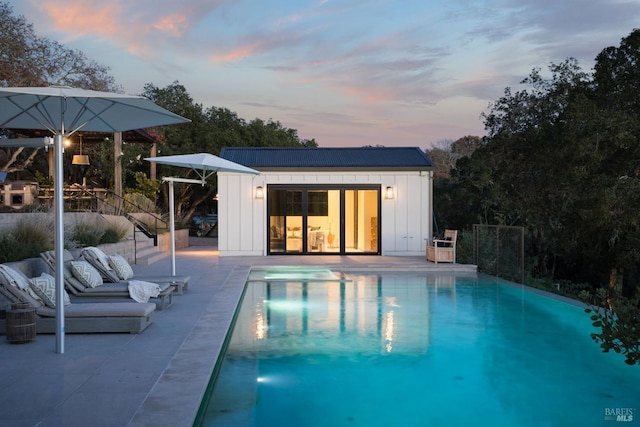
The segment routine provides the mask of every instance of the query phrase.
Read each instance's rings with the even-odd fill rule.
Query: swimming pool
[[[415,273],[386,272],[382,274],[347,274],[321,281],[315,273],[299,281],[288,276],[266,279],[264,273],[250,278],[217,380],[208,401],[201,425],[210,426],[564,426],[613,425],[620,414],[626,414],[627,426],[639,422],[635,411],[640,402],[640,368],[626,365],[619,355],[602,353],[589,336],[591,329],[588,315],[579,307],[483,276],[419,272]]]

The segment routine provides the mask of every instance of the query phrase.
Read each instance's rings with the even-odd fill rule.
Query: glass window
[[[304,186],[272,185],[267,187],[268,207],[268,241],[269,253],[379,253],[379,209],[380,187],[362,188],[323,188],[319,186]]]

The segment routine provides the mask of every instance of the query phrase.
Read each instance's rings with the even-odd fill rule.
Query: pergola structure
[[[114,176],[114,195],[123,197],[122,165],[121,161],[123,140],[129,143],[145,143],[150,144],[150,151],[149,156],[154,158],[157,154],[157,145],[160,140],[160,138],[147,129],[138,129],[129,131],[112,133],[94,132],[80,132],[83,144],[89,145],[97,143],[103,143],[107,140],[113,140]],[[11,130],[16,135],[32,138],[37,138],[50,136],[49,132],[44,130]],[[48,150],[48,176],[53,178],[54,172],[54,150]],[[150,173],[150,179],[156,179],[156,164],[152,162]]]

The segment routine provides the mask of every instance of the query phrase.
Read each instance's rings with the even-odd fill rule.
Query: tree
[[[606,352],[612,350],[616,353],[625,355],[625,363],[631,365],[640,364],[640,288],[634,298],[627,298],[619,292],[615,295],[611,295],[606,289],[599,289],[596,293],[596,303],[585,310],[590,316],[593,326],[600,329],[601,333],[590,333],[592,339]],[[591,299],[589,294],[582,294],[583,298],[587,301]]]
[[[433,146],[431,150],[426,150],[426,153],[430,158],[434,164],[434,178],[450,178],[450,171],[455,168],[457,160],[463,157],[469,157],[482,143],[481,137],[469,135],[458,139],[456,141],[446,140],[441,141]]]
[[[488,113],[483,115],[487,134],[481,146],[469,156],[458,160],[449,182],[445,183],[449,201],[448,220],[459,225],[472,220],[497,224],[522,225],[527,229],[527,250],[534,275],[557,279],[568,279],[612,286],[628,272],[640,269],[640,220],[635,209],[640,203],[640,97],[637,85],[640,80],[640,30],[635,30],[616,47],[607,47],[598,55],[594,74],[585,73],[574,58],[549,66],[550,78],[545,77],[537,67],[522,82],[526,89],[516,91],[506,88],[503,96],[490,105]]]
[[[27,22],[24,16],[15,16],[12,8],[7,2],[0,2],[0,85],[4,87],[17,86],[39,86],[62,85],[102,91],[121,92],[121,87],[116,84],[114,79],[109,73],[109,67],[100,64],[88,58],[81,51],[69,49],[54,41],[36,34],[31,23]],[[46,169],[46,159],[36,157],[41,149],[16,148],[0,151],[0,170],[9,171],[22,171],[31,168],[35,161],[40,161],[38,169]],[[14,133],[4,130],[1,136],[12,137]]]
[[[640,263],[640,220],[635,207],[640,204],[640,122],[640,97],[638,93],[640,50],[640,30],[635,30],[627,37],[622,39],[619,47],[607,47],[597,56],[592,89],[584,96],[580,96],[573,104],[566,131],[567,138],[580,143],[574,145],[573,155],[581,173],[582,202],[579,208],[580,217],[579,226],[588,227],[589,233],[582,234],[580,244],[588,261],[601,263],[608,268],[608,288],[613,289],[625,271],[637,270]],[[632,293],[635,288],[636,284],[630,284]]]
[[[94,90],[118,92],[123,90],[116,84],[114,79],[109,73],[109,67],[100,64],[88,58],[81,51],[69,49],[57,42],[37,35],[33,29],[33,25],[27,22],[24,16],[14,16],[12,7],[8,3],[0,2],[0,83],[3,87],[12,86],[33,86],[64,85]]]
[[[264,147],[297,146],[313,147],[317,146],[314,140],[301,140],[297,134],[297,130],[284,127],[280,122],[271,120],[266,121],[256,118],[248,123],[234,112],[224,108],[212,107],[205,109],[199,104],[195,103],[185,87],[177,81],[164,88],[159,88],[152,84],[145,84],[144,95],[159,105],[175,113],[191,119],[191,123],[156,129],[166,141],[157,154],[166,155],[205,152],[218,155],[223,146],[247,146]],[[176,215],[188,220],[197,210],[209,210],[217,190],[217,179],[214,174],[207,186],[183,185],[177,186],[175,197]],[[165,176],[191,176],[191,172],[181,168],[162,166]],[[147,166],[138,161],[131,166],[144,170]],[[161,195],[166,207],[168,196],[164,187]]]

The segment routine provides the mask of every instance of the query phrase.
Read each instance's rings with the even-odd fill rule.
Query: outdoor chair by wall
[[[131,299],[128,281],[120,281],[117,283],[105,283],[95,287],[87,286],[75,277],[73,273],[72,261],[80,261],[79,259],[75,259],[72,253],[65,249],[63,254],[64,258],[63,267],[63,275],[66,289],[71,299],[86,301],[98,301],[108,299]],[[157,298],[159,301],[157,306],[159,310],[163,310],[172,304],[172,300],[174,288],[169,283],[157,283],[160,288],[160,292]],[[55,267],[55,251],[47,251],[40,254],[41,256],[49,266],[52,272]]]
[[[65,306],[65,331],[69,333],[140,333],[152,323],[156,306],[152,303],[120,302],[102,302],[98,303],[72,303]],[[56,325],[56,309],[46,306],[17,285],[17,281],[30,284],[30,279],[20,270],[7,263],[0,266],[0,295],[12,303],[27,303],[36,310],[36,333],[55,333]],[[0,333],[4,333],[6,326],[5,319],[0,319]]]
[[[115,283],[123,280],[114,268],[116,262],[127,263],[123,268],[130,269],[129,264],[123,259],[116,261],[119,258],[115,256],[110,256],[103,252],[100,248],[94,247],[88,247],[83,249],[81,253],[83,258],[99,271],[105,281]],[[133,280],[138,280],[162,284],[169,284],[173,286],[177,295],[182,295],[188,288],[190,276],[155,275],[153,276],[138,276],[134,275],[131,269],[129,278]]]
[[[436,263],[441,262],[447,262],[456,263],[456,250],[457,230],[449,230],[445,230],[444,239],[434,239],[432,246],[427,243],[426,252],[426,260]]]

